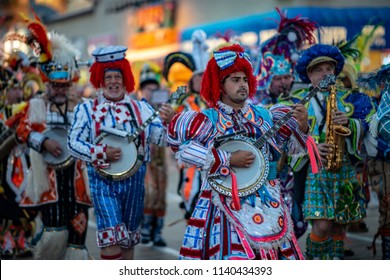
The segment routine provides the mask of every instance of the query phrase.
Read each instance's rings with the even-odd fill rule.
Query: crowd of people
[[[80,77],[79,51],[64,35],[48,31],[39,19],[25,18],[22,24],[5,35],[3,42],[15,47],[2,53],[0,69],[0,160],[1,187],[0,192],[1,258],[30,257],[37,259],[89,259],[86,238],[90,209],[96,218],[96,243],[103,260],[134,259],[134,247],[139,243],[162,247],[167,246],[164,236],[164,225],[167,206],[168,160],[170,156],[176,160],[179,177],[177,192],[181,199],[182,217],[186,224],[179,259],[217,260],[282,259],[343,260],[348,251],[344,243],[347,230],[365,230],[364,222],[370,189],[377,191],[379,200],[379,227],[375,238],[382,237],[382,259],[390,259],[390,216],[388,176],[389,163],[390,123],[389,97],[390,65],[384,65],[376,71],[357,77],[363,51],[353,48],[353,42],[340,42],[334,45],[319,44],[313,34],[319,26],[306,17],[287,18],[286,13],[277,8],[280,18],[277,33],[259,46],[257,64],[253,64],[245,45],[233,38],[212,50],[206,43],[207,34],[199,29],[192,34],[192,53],[177,51],[166,56],[162,65],[152,61],[145,62],[138,74],[126,58],[127,47],[117,45],[96,48],[92,53],[94,61],[90,68],[90,84],[96,89],[96,97],[81,97],[74,88]],[[306,245],[302,249],[297,240],[306,234]]]

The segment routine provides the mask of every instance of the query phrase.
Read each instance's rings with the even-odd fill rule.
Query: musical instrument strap
[[[125,103],[125,104],[128,109],[132,119],[131,120],[132,125],[134,125],[136,132],[139,129],[141,121],[142,121],[141,116],[139,115],[136,117],[133,109],[129,103]],[[144,139],[144,135],[141,135],[141,139],[143,139]],[[142,140],[142,144],[144,144],[144,141]],[[139,122],[136,121],[139,119]]]
[[[314,96],[314,97],[318,105],[319,106],[323,116],[321,123],[320,125],[319,123],[319,134],[321,135],[325,125],[326,121],[326,110],[319,100],[317,95]],[[324,100],[326,100],[325,98]]]

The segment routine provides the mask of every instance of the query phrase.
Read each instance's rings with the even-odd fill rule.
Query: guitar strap
[[[131,104],[130,103],[126,103],[126,105],[131,115],[131,123],[134,127],[135,128],[134,131],[136,131],[142,124],[142,120],[140,111],[138,107],[135,103],[134,105],[134,101],[130,100]],[[145,147],[145,134],[143,130],[140,134],[140,138],[142,146]]]
[[[317,94],[314,96],[315,100],[320,108],[321,111],[323,116],[321,123],[319,125],[319,135],[321,135],[325,125],[326,121],[326,110],[318,98]]]

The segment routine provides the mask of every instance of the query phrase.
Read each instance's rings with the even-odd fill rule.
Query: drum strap
[[[68,125],[67,117],[68,105],[68,101],[65,102],[65,107],[64,112],[63,112],[58,104],[53,102],[57,109],[59,113],[63,118],[63,123],[66,125]]]

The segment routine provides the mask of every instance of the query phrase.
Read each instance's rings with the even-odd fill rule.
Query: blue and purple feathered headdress
[[[274,76],[288,74],[294,75],[294,68],[299,56],[300,51],[304,44],[312,44],[316,42],[314,32],[317,28],[317,24],[309,19],[298,16],[293,18],[287,18],[287,11],[282,12],[279,8],[276,8],[277,13],[280,15],[280,19],[277,30],[278,33],[269,39],[261,45],[261,55],[257,69],[255,73],[257,77],[259,90],[267,90]]]

